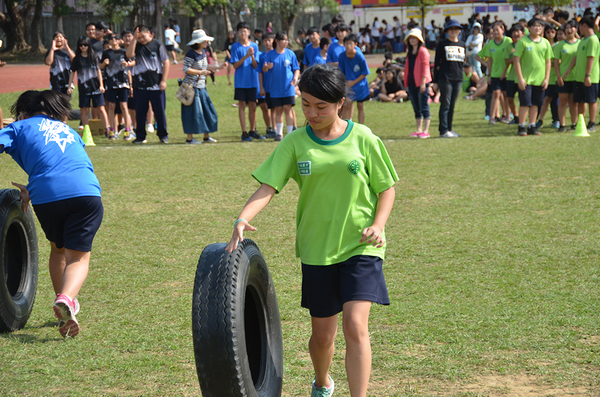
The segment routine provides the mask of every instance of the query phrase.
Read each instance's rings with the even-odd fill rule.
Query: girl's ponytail
[[[21,116],[30,117],[39,114],[45,114],[60,121],[67,121],[71,109],[70,100],[68,96],[57,91],[48,90],[40,91],[29,90],[23,93],[12,106],[11,112],[17,121]]]

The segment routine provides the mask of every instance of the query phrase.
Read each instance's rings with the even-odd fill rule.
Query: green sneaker
[[[333,395],[334,389],[334,382],[330,375],[329,377],[330,385],[329,387],[316,387],[315,382],[317,380],[313,380],[312,387],[311,397],[330,397]]]

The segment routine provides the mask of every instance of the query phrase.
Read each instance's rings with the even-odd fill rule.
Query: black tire
[[[282,390],[283,366],[283,345],[279,311],[273,282],[261,252],[253,241],[246,238],[231,255],[225,251],[225,243],[211,244],[204,249],[199,259],[194,286],[192,314],[193,341],[197,372],[203,397],[231,397],[235,396],[264,397],[280,397]]]
[[[9,332],[24,328],[31,314],[35,300],[38,278],[38,243],[35,224],[31,209],[25,214],[22,210],[19,190],[13,189],[0,190],[0,332]]]

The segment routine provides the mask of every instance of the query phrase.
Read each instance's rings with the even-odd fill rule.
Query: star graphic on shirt
[[[49,142],[56,142],[60,149],[64,153],[67,143],[74,143],[75,139],[74,135],[66,124],[53,120],[43,119],[39,126],[39,131],[44,131],[45,143],[46,146]]]

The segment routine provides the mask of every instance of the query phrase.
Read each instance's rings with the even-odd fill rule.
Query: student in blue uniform
[[[263,67],[263,72],[269,75],[270,87],[270,96],[276,115],[276,135],[275,140],[280,141],[283,137],[283,114],[285,111],[287,131],[288,134],[293,131],[294,127],[292,108],[295,104],[295,90],[300,74],[298,62],[295,53],[288,49],[289,39],[285,32],[281,31],[276,34],[275,38],[276,48],[267,53]]]
[[[348,26],[344,23],[339,23],[335,29],[335,36],[337,40],[336,42],[332,42],[328,49],[327,54],[327,63],[333,66],[338,66],[339,60],[339,55],[345,51],[344,42],[345,37],[348,35]]]
[[[79,311],[79,304],[76,298],[88,274],[93,239],[102,222],[103,210],[100,185],[94,173],[92,164],[84,149],[84,143],[77,133],[64,123],[70,112],[69,96],[56,91],[27,91],[20,96],[11,109],[16,121],[0,131],[0,153],[7,152],[29,176],[27,186],[12,182],[20,189],[23,211],[28,212],[28,202],[32,202],[38,220],[50,244],[49,271],[56,297],[53,308],[55,316],[59,318],[59,331],[62,336],[76,336],[79,332],[79,324],[75,316]]]
[[[353,113],[353,102],[357,103],[359,123],[364,123],[365,116],[363,102],[369,100],[370,96],[369,88],[366,76],[370,74],[369,68],[363,53],[357,50],[357,38],[355,34],[350,34],[344,38],[344,44],[346,51],[339,56],[339,67],[346,77],[347,82],[347,86],[351,91],[342,109],[342,118],[351,120]]]
[[[305,47],[304,52],[303,64],[305,69],[313,65],[314,58],[319,54],[321,50],[320,45],[320,39],[321,37],[318,28],[312,26],[307,32],[307,36],[309,40],[309,44]]]
[[[239,38],[239,42],[233,44],[231,48],[231,63],[235,70],[235,90],[234,99],[238,101],[238,105],[239,119],[242,132],[241,140],[251,142],[252,138],[257,139],[265,139],[265,137],[260,135],[256,130],[256,95],[259,87],[257,70],[258,64],[256,58],[259,53],[258,45],[250,40],[250,25],[244,21],[237,24],[237,33]],[[250,131],[246,130],[245,110],[248,106],[248,116],[250,127]]]

